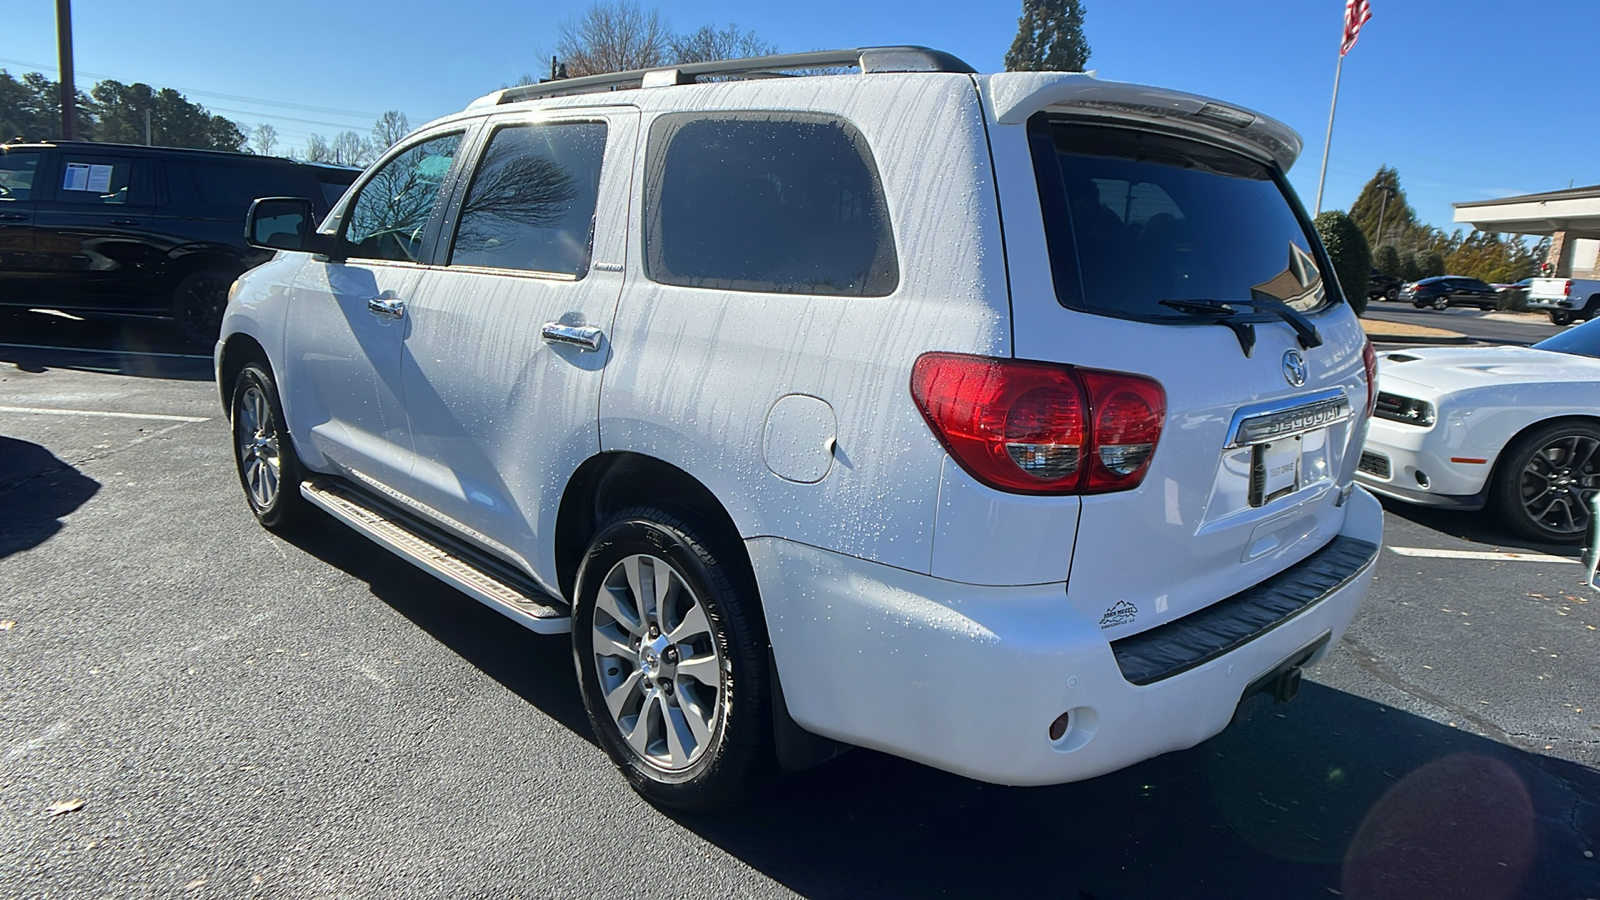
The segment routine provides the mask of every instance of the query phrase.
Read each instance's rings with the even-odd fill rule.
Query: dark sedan
[[[1452,306],[1471,306],[1486,310],[1495,310],[1498,304],[1498,294],[1492,286],[1478,279],[1449,275],[1427,278],[1403,287],[1399,300],[1411,302],[1418,309],[1431,307],[1440,311]]]

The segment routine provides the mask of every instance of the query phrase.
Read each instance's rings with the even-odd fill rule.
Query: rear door
[[[623,280],[630,177],[639,113],[629,107],[589,111],[563,111],[559,117],[499,118],[481,139],[484,149],[461,193],[463,198],[433,266],[411,292],[401,378],[416,461],[402,491],[468,537],[555,584],[549,550],[560,494],[572,472],[599,449],[597,414],[602,371],[611,354],[608,335]]]
[[[1255,584],[1307,556],[1337,534],[1343,521],[1340,492],[1353,476],[1367,396],[1361,328],[1338,294],[1308,221],[1274,167],[1216,143],[1039,114],[1028,125],[1032,172],[1002,171],[1001,180],[1023,185],[1003,199],[1012,282],[1016,356],[1153,377],[1166,391],[1167,417],[1147,475],[1136,489],[1084,497],[1068,589],[1069,599],[1113,638],[1172,620]],[[1028,188],[1036,192],[1045,229],[1042,259],[1028,254],[1037,224],[1018,209]],[[1273,304],[1296,310],[1315,327],[1319,339],[1302,340]],[[1233,314],[1213,307],[1232,302]]]
[[[77,309],[140,312],[163,312],[170,304],[162,272],[169,245],[151,230],[155,203],[153,160],[135,153],[63,147],[51,177],[50,196],[38,205],[35,249],[50,277],[41,283],[50,304]]]

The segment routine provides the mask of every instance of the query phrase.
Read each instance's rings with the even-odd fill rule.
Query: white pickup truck
[[[1552,323],[1563,326],[1574,322],[1600,317],[1600,280],[1549,278],[1534,278],[1529,288],[1527,308],[1531,310],[1546,310]]]

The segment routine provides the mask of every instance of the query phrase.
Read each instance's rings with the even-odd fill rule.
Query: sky
[[[275,0],[270,4],[197,0],[78,0],[72,3],[76,79],[83,90],[104,77],[171,88],[248,128],[266,122],[278,130],[281,154],[303,146],[310,133],[365,132],[383,110],[401,109],[415,125],[451,112],[529,72],[546,72],[559,26],[581,12],[588,2]],[[1380,165],[1394,166],[1422,221],[1453,230],[1451,204],[1600,183],[1600,96],[1594,86],[1594,48],[1600,36],[1600,1],[1587,0],[1371,0],[1373,15],[1345,62],[1322,208],[1346,210]],[[1210,96],[1281,119],[1301,134],[1307,147],[1289,177],[1309,210],[1315,201],[1342,21],[1344,0],[1083,0],[1091,68],[1103,79],[1151,84]],[[787,52],[872,45],[919,44],[949,51],[983,72],[1001,71],[1022,0],[816,0],[779,4],[702,0],[639,0],[662,11],[677,32],[737,23]],[[5,0],[0,69],[57,76],[54,0]]]

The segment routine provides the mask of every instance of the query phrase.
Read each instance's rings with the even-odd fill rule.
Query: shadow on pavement
[[[1582,548],[1577,544],[1551,544],[1532,541],[1513,534],[1501,525],[1492,510],[1465,511],[1431,508],[1382,497],[1378,498],[1387,512],[1421,526],[1468,541],[1494,547],[1572,557],[1577,557]]]
[[[806,897],[909,896],[1128,898],[1310,898],[1494,900],[1597,896],[1600,862],[1582,855],[1600,841],[1600,772],[1515,749],[1320,685],[1306,683],[1297,701],[1281,707],[1258,695],[1226,732],[1200,746],[1083,783],[1044,788],[1003,788],[982,784],[860,749],[831,763],[791,777],[741,811],[680,821],[763,873]]]
[[[478,602],[458,592],[329,517],[317,513],[303,531],[284,537],[303,551],[369,584],[373,594],[474,666],[551,717],[572,732],[594,744],[588,719],[579,697],[568,635],[537,635]]]
[[[43,543],[62,529],[62,520],[98,492],[100,484],[54,456],[49,450],[37,444],[0,435],[0,559]]]
[[[42,372],[52,368],[146,377],[185,380],[210,380],[214,377],[209,348],[185,343],[170,324],[157,320],[72,320],[49,314],[0,310],[0,361],[11,362],[25,372]]]
[[[1600,771],[1491,741],[1309,681],[1293,703],[1279,706],[1260,694],[1246,702],[1233,726],[1205,744],[1082,783],[1042,788],[1007,788],[983,784],[861,748],[826,764],[788,777],[738,810],[709,815],[665,814],[787,888],[805,897],[1062,897],[1080,900],[1151,898],[1352,898],[1356,900],[1492,900],[1600,897],[1600,849]],[[573,676],[568,638],[535,635],[409,566],[333,520],[320,517],[292,543],[326,562],[370,583],[373,593],[465,659],[584,739],[593,741]]]

